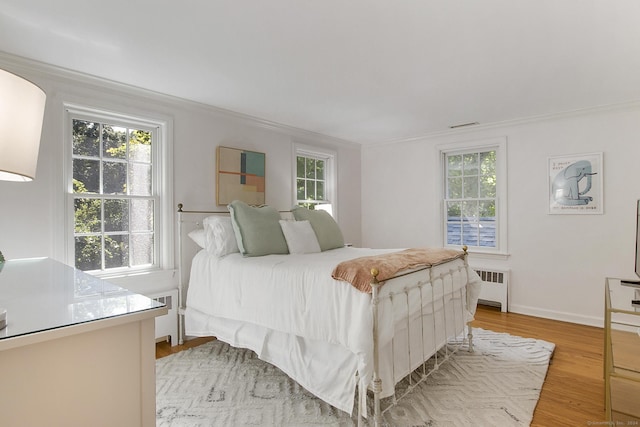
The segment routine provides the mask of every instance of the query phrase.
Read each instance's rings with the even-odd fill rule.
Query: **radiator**
[[[168,309],[168,314],[161,316],[155,318],[155,333],[156,341],[161,341],[169,338],[172,346],[179,344],[178,343],[178,290],[174,289],[166,292],[150,295],[148,297],[166,305]]]
[[[508,312],[508,294],[509,272],[508,270],[496,270],[472,267],[480,277],[483,283],[479,298],[479,304],[482,304],[500,307],[502,312]]]

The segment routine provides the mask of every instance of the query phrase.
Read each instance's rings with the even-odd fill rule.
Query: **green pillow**
[[[235,200],[228,205],[236,238],[240,252],[245,256],[253,257],[274,254],[288,254],[288,247],[279,222],[280,218],[279,212],[270,206],[253,207],[241,201]]]
[[[322,251],[338,248],[344,246],[344,239],[341,231],[338,225],[331,215],[327,212],[322,210],[310,210],[303,207],[296,206],[292,210],[293,215],[296,220],[309,220],[315,233]]]

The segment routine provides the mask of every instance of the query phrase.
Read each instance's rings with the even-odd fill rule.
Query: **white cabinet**
[[[155,317],[167,314],[167,308],[152,299],[134,293],[47,258],[7,261],[0,273],[0,307],[7,309],[7,327],[0,331],[0,377],[6,386],[0,401],[0,426],[118,426],[122,427],[155,426]]]

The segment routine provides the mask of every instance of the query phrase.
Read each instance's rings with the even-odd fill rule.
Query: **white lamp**
[[[31,181],[35,178],[46,96],[42,89],[22,78],[4,70],[0,69],[0,180],[13,181]],[[1,272],[5,259],[1,251],[0,254],[0,270]],[[2,316],[0,312],[0,326],[2,323]]]
[[[15,181],[31,181],[35,178],[46,96],[43,90],[32,83],[16,75],[0,69],[0,180]]]

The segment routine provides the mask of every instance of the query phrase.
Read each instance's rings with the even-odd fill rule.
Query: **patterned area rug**
[[[196,426],[354,426],[358,420],[316,398],[277,368],[260,360],[249,350],[234,348],[216,340],[156,361],[157,393],[157,427]],[[385,425],[393,426],[529,426],[554,348],[552,343],[474,328],[474,352],[469,354],[464,346],[425,381],[413,389],[399,404],[385,413]]]

